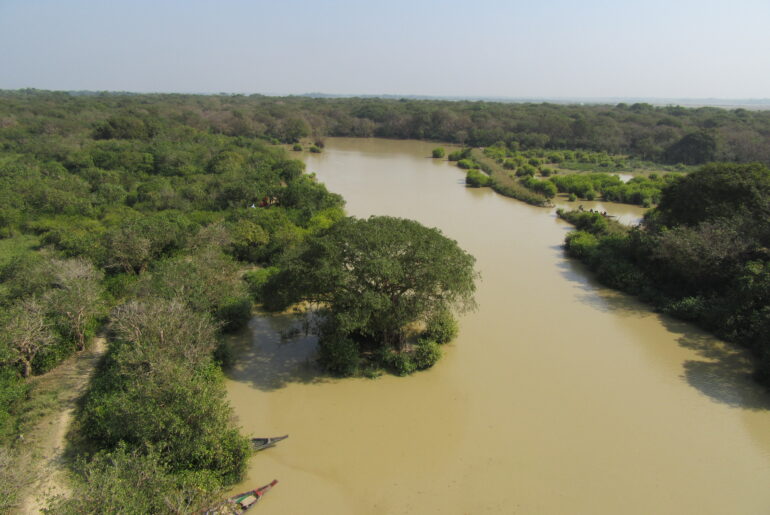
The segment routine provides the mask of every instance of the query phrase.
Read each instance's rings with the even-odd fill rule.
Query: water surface
[[[246,479],[235,491],[279,478],[280,484],[260,503],[260,513],[399,514],[531,513],[553,514],[770,513],[770,400],[749,382],[746,358],[693,327],[655,313],[632,298],[599,287],[579,264],[564,257],[561,244],[569,226],[555,217],[553,209],[535,208],[484,189],[465,189],[463,172],[444,161],[429,159],[432,143],[330,138],[323,154],[304,155],[309,171],[346,199],[348,212],[354,216],[385,215],[408,217],[438,228],[475,256],[482,276],[477,295],[479,310],[462,317],[460,335],[433,369],[404,378],[334,380],[321,376],[312,364],[314,338],[290,333],[291,317],[255,318],[239,362],[228,378],[229,398],[245,431],[259,437],[290,433],[289,439],[255,457]],[[639,208],[606,204],[600,208],[616,215],[641,216]]]

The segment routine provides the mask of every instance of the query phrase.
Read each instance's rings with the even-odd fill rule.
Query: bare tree
[[[134,300],[117,307],[112,312],[110,318],[110,328],[119,339],[132,343],[132,362],[152,363],[164,359],[180,360],[191,365],[199,362],[208,357],[216,344],[217,325],[212,321],[210,315],[194,312],[182,301],[149,298],[139,301]]]
[[[86,342],[86,333],[89,325],[104,309],[104,304],[102,300],[102,288],[100,284],[102,273],[98,270],[87,260],[80,258],[65,260],[52,259],[51,264],[53,271],[53,289],[46,293],[46,300],[52,313],[60,317],[63,321],[66,328],[76,343],[78,350],[84,350]]]
[[[55,338],[45,317],[46,311],[44,305],[34,297],[23,300],[12,307],[1,337],[5,340],[13,360],[17,363],[21,363],[23,367],[22,373],[24,377],[29,377],[32,371],[32,363],[36,355],[41,351],[55,343]]]

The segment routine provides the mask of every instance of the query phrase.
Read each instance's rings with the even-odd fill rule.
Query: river
[[[432,143],[367,139],[329,139],[323,154],[303,154],[308,170],[347,200],[347,211],[354,216],[387,215],[411,218],[440,229],[476,257],[482,277],[477,291],[478,310],[460,318],[460,333],[435,368],[404,378],[386,376],[376,379],[328,379],[313,366],[314,337],[294,334],[290,317],[256,317],[227,383],[229,399],[245,432],[259,437],[289,433],[291,438],[253,458],[247,479],[234,490],[242,490],[278,478],[280,482],[257,508],[261,514],[466,514],[489,513],[556,514],[758,514],[770,511],[770,399],[750,383],[745,356],[691,326],[650,311],[646,305],[597,285],[578,262],[565,258],[561,245],[569,226],[555,217],[554,210],[533,207],[483,189],[465,189],[463,172],[445,161],[429,159]],[[639,208],[607,204],[600,208],[626,219],[641,216]]]

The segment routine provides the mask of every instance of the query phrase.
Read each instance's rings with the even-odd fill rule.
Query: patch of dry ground
[[[24,438],[34,459],[33,464],[38,470],[38,480],[29,486],[17,513],[22,514],[40,514],[51,497],[68,494],[66,465],[64,461],[65,440],[78,400],[85,391],[95,368],[106,349],[105,338],[96,338],[92,346],[85,351],[70,358],[54,370],[36,379],[36,388],[43,391],[57,391],[58,409],[41,420]]]

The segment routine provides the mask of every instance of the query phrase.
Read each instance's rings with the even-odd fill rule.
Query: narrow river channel
[[[247,479],[234,490],[243,490],[279,478],[280,484],[259,504],[258,513],[291,514],[728,514],[770,514],[770,399],[748,381],[745,357],[691,326],[656,313],[633,299],[598,286],[580,265],[564,256],[561,245],[569,226],[556,218],[553,209],[538,208],[483,190],[464,188],[464,173],[445,161],[429,159],[432,143],[367,139],[329,139],[323,154],[304,154],[308,171],[346,199],[349,215],[388,215],[411,218],[440,229],[476,257],[482,277],[477,289],[478,310],[462,317],[460,335],[433,369],[404,378],[329,380],[312,367],[313,338],[294,334],[288,317],[255,318],[227,384],[230,401],[245,432],[258,436],[290,435],[289,439],[253,458]],[[601,209],[630,220],[642,212],[631,206],[603,205]]]

